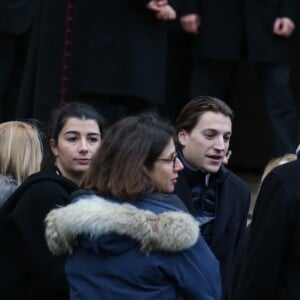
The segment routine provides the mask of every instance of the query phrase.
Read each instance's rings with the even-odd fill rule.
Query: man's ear
[[[178,141],[182,146],[186,146],[187,142],[187,132],[184,130],[180,130],[178,133]]]
[[[57,143],[55,139],[51,138],[49,142],[50,147],[52,152],[55,157],[56,157],[58,156]]]

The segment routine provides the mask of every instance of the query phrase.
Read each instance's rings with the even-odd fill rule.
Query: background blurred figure
[[[260,188],[255,207],[250,230],[249,240],[247,244],[246,251],[242,265],[241,272],[238,277],[238,282],[234,299],[238,300],[263,299],[286,300],[295,300],[299,298],[300,264],[299,258],[300,244],[300,226],[299,222],[300,216],[300,192],[299,187],[300,159],[275,167],[264,179]]]
[[[168,1],[122,0],[101,1],[95,0],[54,0],[52,1],[42,1],[39,10],[39,17],[34,27],[32,46],[30,50],[24,83],[19,103],[18,112],[19,117],[34,117],[45,122],[49,117],[49,111],[62,104],[77,99],[91,104],[100,111],[110,123],[129,114],[142,110],[156,110],[165,100],[166,21],[176,17],[172,1]]]
[[[15,189],[19,185],[30,175],[40,170],[40,166],[42,159],[42,143],[38,129],[32,124],[19,121],[8,121],[0,124],[0,203],[0,208],[9,196]]]
[[[102,128],[100,115],[92,107],[78,103],[72,103],[59,110],[55,111],[49,130],[48,143],[45,148],[45,154],[51,151],[51,156],[45,155],[42,162],[43,170],[27,178],[10,197],[0,211],[0,236],[1,244],[0,253],[1,265],[4,271],[0,281],[0,299],[22,299],[26,300],[49,299],[65,300],[69,298],[67,285],[64,270],[64,258],[53,257],[47,247],[44,232],[44,219],[49,211],[58,206],[64,206],[70,202],[70,193],[78,189],[92,161],[94,154],[100,146]]]
[[[260,181],[260,185],[259,183],[257,194],[258,194],[261,185],[266,176],[275,168],[286,163],[293,161],[297,159],[297,155],[293,153],[288,153],[284,155],[279,157],[273,158],[269,161],[265,167],[262,175]],[[250,236],[251,224],[252,215],[250,213],[248,216],[248,222],[245,234],[243,239],[243,243],[242,250],[241,249],[236,269],[235,278],[235,283],[238,279],[240,274],[240,270],[241,266],[249,240]]]
[[[276,167],[283,164],[293,161],[297,159],[297,155],[293,153],[288,153],[282,156],[271,159],[266,166],[263,172],[263,174],[261,178],[261,183],[262,183],[265,177]]]
[[[67,207],[60,213],[52,215],[52,228],[59,233],[65,234],[62,224],[70,223],[76,235],[84,232],[86,236],[81,236],[73,255],[67,260],[66,271],[71,293],[71,299],[145,299],[149,300],[164,299],[220,299],[221,287],[218,263],[203,238],[199,234],[199,223],[190,215],[182,212],[187,210],[178,197],[172,194],[178,175],[183,166],[177,156],[173,138],[175,131],[173,127],[150,114],[125,118],[112,126],[107,132],[100,149],[96,154],[94,163],[88,173],[84,186],[97,192],[108,200],[90,195],[77,197],[78,202]],[[118,208],[117,204],[131,204],[152,216],[152,223],[156,224],[153,234],[155,251],[146,256],[140,251],[140,244],[131,238],[133,233],[148,240],[149,230],[145,230],[143,225],[136,227],[137,232],[133,231],[131,218],[126,211],[129,207]],[[159,234],[165,235],[166,240],[154,241]],[[164,233],[170,225],[177,223],[169,234]],[[106,229],[101,235],[97,235],[97,230],[104,225]],[[53,234],[47,238],[56,239],[57,234]],[[147,220],[141,223],[141,216],[136,222],[145,224]],[[181,235],[181,233],[186,226],[187,232]],[[166,247],[171,252],[165,253]]]
[[[232,150],[229,149],[225,155],[223,161],[223,163],[226,167],[229,163],[229,159],[230,160],[232,154]]]
[[[195,33],[189,29],[182,26],[182,20],[187,15],[189,19],[189,14],[197,10],[198,6],[188,0],[179,0],[177,6],[177,18],[168,22],[167,47],[167,60],[166,83],[166,102],[163,108],[163,114],[175,122],[177,116],[180,110],[186,103],[191,98],[189,89],[193,64],[193,48],[197,37]]]
[[[29,34],[37,8],[37,2],[40,0],[1,0],[0,5],[0,122],[11,120],[15,119],[16,113],[16,108],[26,56],[27,49],[29,44]]]
[[[231,299],[234,272],[245,230],[250,201],[250,191],[245,182],[224,166],[224,160],[228,152],[232,131],[233,110],[224,102],[214,97],[198,97],[187,103],[180,112],[176,121],[178,145],[178,155],[185,168],[179,175],[174,191],[182,200],[191,213],[198,218],[207,218],[208,222],[200,228],[206,241],[219,261],[222,279],[222,299]]]
[[[241,1],[235,0],[224,1],[216,0],[207,1],[193,0],[186,0],[198,8],[193,12],[181,17],[182,25],[186,30],[197,35],[197,42],[195,46],[195,59],[191,82],[191,96],[210,95],[225,99],[231,82],[235,62],[243,58],[253,63],[257,76],[258,81],[262,89],[267,117],[272,131],[277,153],[275,155],[281,155],[293,152],[297,144],[297,118],[296,107],[290,85],[290,79],[288,61],[288,39],[294,31],[299,13],[299,0],[274,0],[267,3],[259,0],[245,0]]]

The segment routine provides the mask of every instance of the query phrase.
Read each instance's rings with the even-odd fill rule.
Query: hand
[[[198,33],[198,28],[199,28],[201,24],[201,20],[199,15],[195,14],[187,14],[189,15],[185,15],[180,18],[180,22],[182,27],[187,33],[196,34]]]
[[[167,5],[163,7],[156,13],[156,18],[160,20],[172,20],[176,19],[176,11],[169,5]]]
[[[168,4],[168,0],[154,0],[152,1],[157,2],[155,3],[159,6],[164,6]]]
[[[228,165],[230,157],[231,157],[232,153],[231,149],[230,151],[229,149],[223,159],[223,163],[224,165]]]
[[[276,18],[276,19],[273,26],[273,33],[279,36],[284,37],[290,37],[293,32],[295,28],[295,24],[291,19],[286,17],[281,17],[283,18]]]
[[[151,2],[150,0],[146,6],[146,8],[155,12],[159,12],[160,9],[168,4],[168,1],[166,0],[151,0]]]

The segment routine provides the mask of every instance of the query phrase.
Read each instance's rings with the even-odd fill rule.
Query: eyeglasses
[[[178,158],[177,154],[173,155],[172,157],[168,158],[158,158],[154,160],[159,161],[163,161],[169,163],[173,163],[173,168],[175,168],[177,159]]]

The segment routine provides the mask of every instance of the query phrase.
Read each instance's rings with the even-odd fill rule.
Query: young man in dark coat
[[[203,220],[207,222],[202,228],[202,234],[215,255],[220,262],[223,294],[222,299],[231,299],[232,284],[235,264],[239,255],[239,250],[245,229],[250,201],[250,191],[242,180],[223,165],[224,158],[228,150],[232,131],[233,112],[224,102],[216,98],[208,97],[200,97],[192,100],[180,111],[176,124],[178,143],[178,155],[185,168],[179,175],[178,181],[175,187],[175,192],[183,201],[189,210],[194,216],[199,217],[200,223]]]
[[[191,83],[191,96],[208,95],[224,98],[228,89],[235,62],[243,58],[253,63],[262,92],[265,103],[265,109],[273,136],[278,156],[289,152],[293,152],[297,144],[297,131],[296,108],[289,81],[288,50],[288,39],[294,31],[299,10],[299,0],[271,0],[267,1],[257,0],[212,0],[208,1],[196,0],[187,0],[193,8],[193,14],[191,11],[181,18],[182,24],[187,31],[197,34],[195,49],[195,60]]]
[[[284,300],[299,300],[300,264],[299,256],[300,248],[300,191],[299,187],[300,165],[300,160],[298,160],[285,164],[276,168],[264,179],[259,192],[254,211],[249,241],[240,274],[234,299],[239,300],[261,299]]]

